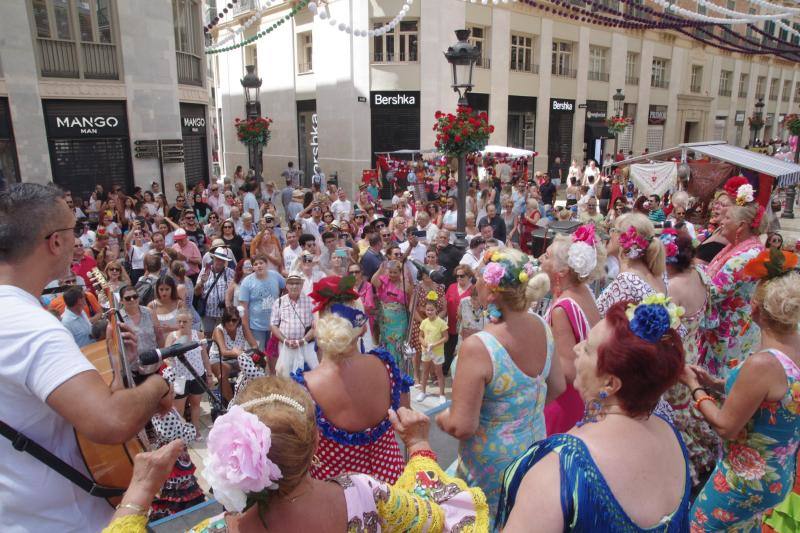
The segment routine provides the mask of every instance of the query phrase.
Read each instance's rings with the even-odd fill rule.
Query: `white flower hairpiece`
[[[736,203],[739,207],[745,205],[754,201],[754,190],[751,184],[742,184],[737,190],[736,199]]]
[[[568,253],[568,259],[567,264],[581,279],[588,278],[597,266],[597,253],[595,247],[583,241],[578,241],[573,243],[569,246]]]
[[[287,396],[275,393],[273,393],[264,397],[258,398],[239,404],[240,408],[247,410],[253,407],[269,403],[274,403],[276,402],[285,404],[293,408],[301,413],[305,413],[305,408],[298,402],[294,399]]]

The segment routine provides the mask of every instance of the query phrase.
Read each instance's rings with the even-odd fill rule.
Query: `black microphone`
[[[182,354],[197,348],[207,343],[206,339],[197,342],[183,343],[177,343],[162,349],[155,349],[147,350],[138,354],[138,360],[139,366],[143,369],[152,365],[160,365],[165,359]]]
[[[422,272],[429,276],[434,283],[441,284],[445,282],[445,273],[444,269],[440,266],[436,268],[432,268],[431,266],[423,264],[413,259],[409,258],[409,261],[416,267],[418,271]]]

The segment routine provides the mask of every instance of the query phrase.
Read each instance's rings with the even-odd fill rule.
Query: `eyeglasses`
[[[119,268],[113,267],[109,267],[108,270],[110,272],[121,272],[121,269]]]
[[[134,301],[139,299],[139,298],[138,294],[133,294],[123,297],[123,300],[126,301]]]
[[[347,272],[350,274],[360,274],[361,272],[360,268],[359,270],[351,270]]]
[[[387,238],[391,236],[391,234],[389,233],[383,233],[382,232],[381,237],[387,237]]]
[[[69,231],[74,231],[74,226],[73,226],[65,228],[57,229],[47,234],[44,238],[44,240],[48,240],[55,234],[64,231],[71,230]]]
[[[465,274],[456,274],[455,278],[466,278],[469,277]]]
[[[308,257],[304,257],[302,261],[305,263],[311,263],[313,262],[313,258]]]

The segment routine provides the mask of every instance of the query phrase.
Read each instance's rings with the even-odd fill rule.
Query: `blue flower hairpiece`
[[[335,303],[330,306],[330,312],[336,315],[346,319],[356,328],[362,327],[366,322],[368,318],[366,314],[359,310],[339,303]]]
[[[662,294],[646,295],[640,304],[629,304],[626,313],[631,331],[643,340],[654,343],[659,341],[667,332],[670,328],[677,329],[680,324],[680,318],[684,313],[684,309],[672,303],[670,299]]]

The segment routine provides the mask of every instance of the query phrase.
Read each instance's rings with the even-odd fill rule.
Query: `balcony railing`
[[[719,96],[724,97],[731,97],[732,93],[731,89],[726,89],[720,88],[719,91]]]
[[[511,63],[510,70],[517,72],[525,72],[529,73],[538,74],[539,72],[539,65],[534,63],[514,62]]]
[[[573,78],[577,78],[577,71],[573,69],[568,69],[560,68],[553,64],[551,71],[552,75],[558,77]]]
[[[669,81],[665,80],[655,79],[651,79],[651,87],[655,88],[668,89],[669,89]]]
[[[630,76],[626,76],[625,81],[626,85],[631,85],[638,86],[639,82],[639,78],[638,77]]]
[[[777,94],[775,93],[771,93],[769,96],[769,100],[772,101],[777,101],[778,99]]]
[[[116,48],[114,44],[100,43],[85,43],[81,43],[83,63],[83,77],[89,79],[109,79],[114,80],[119,79],[119,75]]]
[[[177,61],[178,82],[182,84],[202,86],[202,77],[201,58],[185,52],[176,51]]]
[[[741,98],[746,98],[747,96],[747,90],[745,89],[738,91],[738,97]]]
[[[73,41],[37,38],[41,72],[42,77],[76,78],[80,77],[78,57],[76,47],[76,43]]]
[[[258,0],[240,0],[232,7],[232,16],[236,16],[241,14],[258,8]]]
[[[701,87],[699,84],[691,84],[690,87],[690,92],[693,93],[698,94],[700,93],[702,88]]]
[[[589,71],[588,74],[588,80],[595,81],[609,82],[609,73],[605,72],[601,72]]]
[[[762,99],[762,101],[765,97],[765,94],[762,90],[761,92],[757,91],[755,97],[757,99]]]
[[[490,69],[491,67],[491,60],[489,57],[483,56],[478,58],[475,64],[476,67],[486,69]]]
[[[308,62],[310,63],[299,63],[298,68],[298,74],[304,74],[313,72],[312,63]]]

